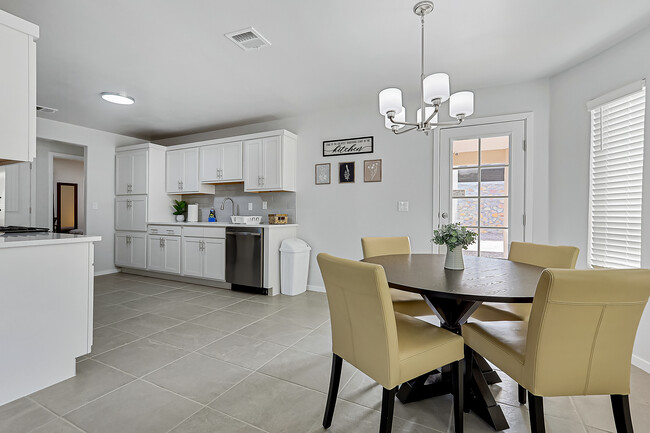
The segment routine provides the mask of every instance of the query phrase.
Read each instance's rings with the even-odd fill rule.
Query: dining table
[[[472,313],[484,302],[511,303],[532,303],[538,280],[544,268],[502,259],[464,255],[464,270],[449,270],[444,268],[445,254],[400,254],[366,258],[361,261],[382,265],[385,271],[388,283],[391,288],[420,294],[440,321],[441,327],[462,336],[461,328],[471,317]],[[497,431],[510,428],[488,385],[500,382],[499,376],[481,356],[474,352],[473,362],[466,361],[466,365],[471,367],[471,383],[466,401],[471,409]],[[444,394],[452,393],[451,376],[448,367],[421,376],[400,386],[397,396],[403,404]]]

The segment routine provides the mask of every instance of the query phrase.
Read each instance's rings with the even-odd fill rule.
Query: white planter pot
[[[184,222],[185,220],[185,216],[183,215],[176,215],[176,221],[179,222]]]
[[[463,248],[459,246],[453,249],[453,251],[447,250],[445,263],[444,266],[445,269],[454,270],[463,270],[464,268],[463,253],[462,255]]]

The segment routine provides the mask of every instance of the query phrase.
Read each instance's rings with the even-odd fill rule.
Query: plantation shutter
[[[644,150],[645,86],[641,85],[641,89],[591,107],[591,151],[590,202],[590,238],[588,260],[591,267],[622,268],[639,268],[641,263],[642,210],[643,154]]]

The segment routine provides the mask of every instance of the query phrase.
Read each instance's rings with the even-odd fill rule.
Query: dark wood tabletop
[[[500,259],[469,256],[464,256],[465,269],[461,271],[449,270],[444,269],[445,254],[404,254],[373,257],[362,261],[378,264],[384,267],[389,284],[395,288],[431,296],[469,301],[490,302],[532,303],[538,280],[544,268]]]

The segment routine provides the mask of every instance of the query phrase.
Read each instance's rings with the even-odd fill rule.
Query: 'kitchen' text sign
[[[356,154],[373,153],[374,150],[373,145],[373,137],[363,137],[339,140],[323,141],[323,157],[329,156],[346,155]]]

